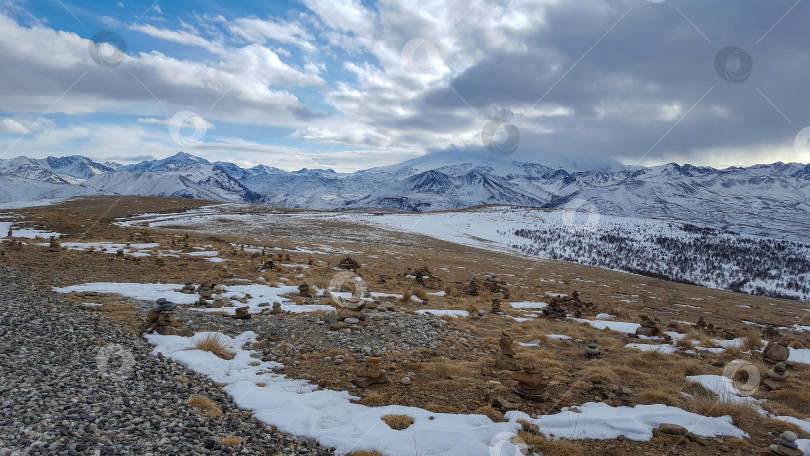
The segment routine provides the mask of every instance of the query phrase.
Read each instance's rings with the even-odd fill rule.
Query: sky
[[[0,0],[0,158],[80,155],[123,163],[170,156],[180,151],[246,166],[264,164],[284,169],[327,168],[348,172],[444,151],[497,154],[523,161],[552,162],[562,157],[585,163],[614,159],[629,165],[654,165],[672,162],[723,167],[777,162],[810,162],[810,26],[810,2],[798,0],[488,0],[406,1],[312,0],[288,1],[241,0],[233,2],[148,0],[144,1]]]

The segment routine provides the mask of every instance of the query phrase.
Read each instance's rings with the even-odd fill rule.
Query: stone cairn
[[[366,305],[364,300],[360,296],[354,295],[347,299],[340,299],[341,306],[336,315],[332,315],[329,311],[322,318],[329,318],[334,317],[335,321],[330,324],[330,330],[338,330],[348,328],[354,330],[362,329],[362,322],[366,320],[366,315],[362,312]]]
[[[250,313],[249,312],[249,306],[243,306],[236,309],[235,313],[232,317],[232,318],[237,319],[250,319],[251,317]]]
[[[217,284],[213,290],[215,294],[214,297],[214,301],[208,307],[215,308],[219,308],[224,307],[230,304],[230,300],[225,296],[225,288],[221,284]]]
[[[493,314],[497,314],[501,315],[505,313],[501,310],[501,305],[503,297],[503,294],[499,293],[495,293],[497,294],[493,295],[492,302],[491,313]]]
[[[7,236],[10,239],[14,238],[13,237],[13,229],[11,225],[10,224],[8,229]]]
[[[519,367],[517,362],[514,357],[515,353],[513,346],[514,344],[513,340],[509,334],[503,332],[499,341],[499,346],[501,353],[496,359],[495,363],[497,368],[505,370],[518,371]]]
[[[276,301],[272,303],[272,310],[269,312],[273,315],[278,315],[283,313],[283,311],[281,307],[281,303],[277,301]]]
[[[564,318],[568,315],[571,314],[579,318],[582,317],[583,313],[593,307],[593,303],[581,301],[578,291],[573,291],[570,296],[563,296],[553,297],[550,301],[548,305],[543,311],[543,316],[554,318]]]
[[[61,248],[60,244],[57,242],[56,237],[52,236],[49,239],[49,250],[53,251],[58,250]]]
[[[187,294],[193,294],[197,292],[196,288],[193,283],[194,282],[186,282],[181,290],[182,293]]]
[[[791,431],[784,431],[768,448],[760,449],[757,454],[764,455],[795,456],[802,456],[805,452],[799,448],[796,442],[798,437],[797,434]]]
[[[587,359],[601,359],[602,357],[601,352],[596,343],[590,343],[585,349],[585,355]]]
[[[514,393],[524,398],[532,400],[543,400],[544,380],[539,367],[535,365],[524,366],[521,372],[516,372],[512,373],[512,378],[518,383],[511,388]]]
[[[363,365],[360,366],[356,372],[356,377],[351,381],[357,386],[363,388],[376,384],[383,384],[387,382],[387,378],[385,372],[381,367],[381,359],[377,357],[368,357]]]
[[[337,266],[340,269],[357,271],[361,267],[360,263],[348,256],[340,261]]]
[[[441,279],[433,275],[431,271],[425,266],[416,270],[411,273],[415,277],[414,282],[419,286],[427,290],[436,290],[441,289],[443,282]]]
[[[663,332],[657,321],[653,319],[646,315],[641,315],[641,327],[637,328],[635,333],[637,336],[656,337],[660,336]]]
[[[309,285],[305,283],[298,286],[299,294],[299,296],[307,298],[308,297],[310,297],[311,293],[311,289]]]
[[[790,351],[786,342],[782,339],[769,342],[762,353],[762,359],[769,363],[774,364],[787,361],[790,355]]]
[[[782,388],[785,384],[790,375],[787,371],[787,367],[784,362],[779,362],[772,367],[765,375],[766,378],[762,380],[761,384],[770,391],[776,391]]]
[[[153,308],[147,315],[147,323],[141,328],[142,332],[149,331],[153,331],[163,335],[175,335],[187,337],[191,336],[195,333],[189,329],[185,328],[175,319],[174,311],[176,307],[176,304],[169,302],[165,298],[161,298],[156,301],[157,307]]]

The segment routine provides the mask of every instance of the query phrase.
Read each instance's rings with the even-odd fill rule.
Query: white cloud
[[[250,41],[262,44],[269,43],[272,45],[279,42],[293,44],[308,52],[316,51],[316,47],[311,43],[314,39],[304,27],[298,23],[288,22],[276,22],[272,20],[264,20],[256,18],[238,18],[232,22],[228,27],[229,31],[236,36],[240,36]]]
[[[218,53],[222,51],[222,45],[209,41],[194,33],[186,31],[180,31],[164,29],[160,29],[148,24],[137,24],[130,27],[130,30],[141,32],[156,38],[187,45],[201,47],[213,53]]]

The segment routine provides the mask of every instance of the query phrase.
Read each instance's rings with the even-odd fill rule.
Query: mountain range
[[[183,152],[167,158],[124,165],[109,162],[102,164],[83,156],[37,159],[19,157],[0,161],[0,202],[89,195],[130,195],[180,197],[301,208],[326,209],[373,208],[409,211],[429,211],[459,209],[482,204],[495,204],[578,209],[602,214],[681,221],[754,235],[799,240],[810,239],[810,164],[780,163],[722,169],[674,164],[649,167],[627,166],[602,161],[597,168],[573,165],[563,168],[510,160],[506,157],[455,152],[434,153],[398,164],[348,173],[317,169],[287,171],[263,165],[245,169],[228,162],[212,162]]]

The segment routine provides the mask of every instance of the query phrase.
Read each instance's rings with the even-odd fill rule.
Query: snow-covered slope
[[[168,172],[145,172],[141,173],[105,173],[88,180],[84,185],[105,194],[177,197],[213,200],[224,200],[220,195],[205,188],[180,174]]]
[[[5,203],[19,201],[28,201],[48,199],[98,195],[104,193],[95,189],[82,185],[77,185],[61,184],[28,179],[8,174],[0,174],[0,203]]]
[[[27,179],[60,184],[66,184],[69,182],[44,166],[39,161],[30,159],[26,157],[21,156],[6,160],[0,159],[0,173],[8,174]]]

